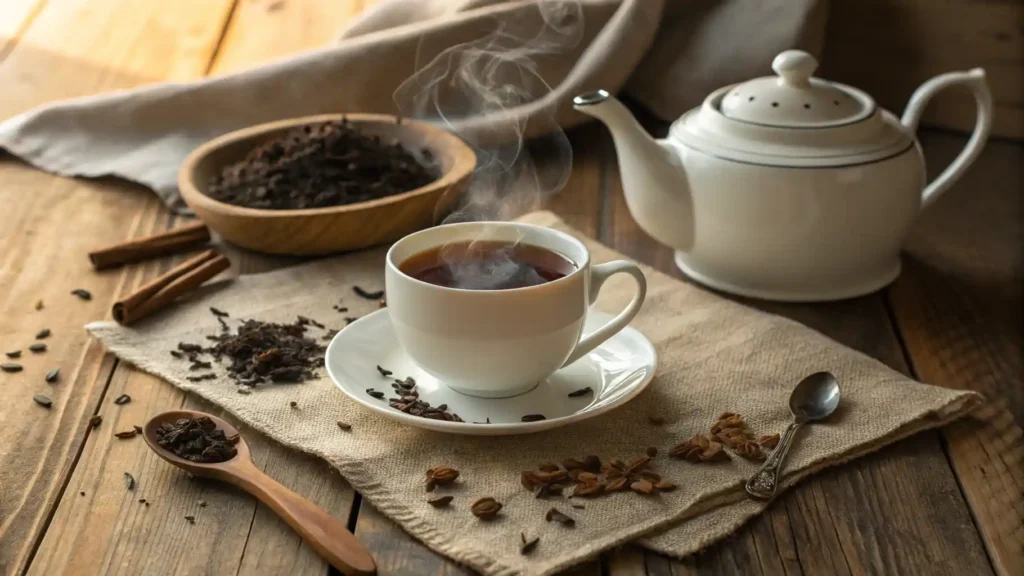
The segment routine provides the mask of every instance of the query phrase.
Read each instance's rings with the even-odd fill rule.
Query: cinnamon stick
[[[128,325],[165,307],[181,296],[193,290],[229,267],[231,262],[224,256],[213,250],[208,250],[185,262],[145,285],[113,305],[112,313],[115,320],[122,325]]]
[[[162,255],[175,253],[205,245],[210,239],[210,232],[204,223],[198,221],[175,229],[150,236],[118,243],[90,252],[89,257],[95,269],[100,270],[124,264],[140,261]]]

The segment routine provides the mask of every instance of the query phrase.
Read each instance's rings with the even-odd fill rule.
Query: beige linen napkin
[[[278,385],[241,395],[227,378],[198,383],[187,382],[187,364],[168,355],[179,341],[199,342],[220,329],[208,306],[229,311],[232,323],[244,318],[291,322],[299,313],[338,329],[344,322],[331,307],[342,298],[355,316],[376,310],[376,304],[353,296],[352,285],[376,288],[382,286],[382,249],[319,261],[270,273],[239,278],[128,329],[108,322],[90,324],[87,329],[120,357],[230,411],[246,423],[286,445],[327,459],[377,508],[431,548],[488,575],[550,574],[590,558],[611,547],[646,536],[640,543],[676,557],[689,554],[735,530],[765,506],[745,499],[742,484],[757,466],[737,457],[719,464],[694,464],[658,455],[655,469],[680,489],[650,498],[627,492],[585,501],[585,510],[572,509],[563,499],[539,500],[520,486],[518,473],[544,462],[588,455],[629,458],[654,445],[663,453],[696,432],[706,432],[721,411],[742,413],[756,434],[781,432],[789,421],[788,394],[801,377],[821,369],[835,373],[842,385],[842,406],[830,421],[806,428],[792,449],[783,488],[809,474],[959,417],[979,402],[977,394],[920,384],[795,322],[754,310],[644,267],[649,283],[648,299],[633,325],[656,345],[660,364],[650,388],[626,405],[592,420],[545,433],[507,437],[462,437],[411,428],[380,417],[349,400],[325,378],[300,385]],[[425,470],[442,464],[462,471],[450,509],[435,509],[426,503]],[[632,297],[631,280],[617,277],[606,283],[596,307],[614,313]],[[505,505],[497,522],[480,522],[467,511],[470,501],[490,495]],[[544,521],[544,514],[553,504],[577,520],[575,529]],[[597,263],[622,257],[594,241],[583,238]],[[528,220],[576,234],[549,212],[527,215]],[[520,555],[520,532],[541,537],[532,556]],[[665,425],[651,425],[649,415],[664,415]],[[338,430],[338,419],[352,424],[350,433]],[[379,377],[371,373],[368,385],[379,384]]]
[[[212,137],[262,122],[321,113],[400,113],[407,117],[453,124],[458,133],[474,145],[489,146],[525,132],[527,137],[590,120],[570,107],[573,95],[601,88],[617,93],[629,81],[630,92],[669,121],[699,102],[712,88],[770,73],[769,64],[778,51],[796,46],[818,52],[824,24],[824,0],[674,0],[662,18],[662,0],[382,0],[342,32],[336,44],[234,74],[191,82],[162,83],[136,89],[52,103],[0,122],[0,147],[44,170],[67,176],[119,176],[151,187],[171,207],[182,208],[176,185],[177,168],[192,149]]]

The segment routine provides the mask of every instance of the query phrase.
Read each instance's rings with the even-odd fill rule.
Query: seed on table
[[[648,457],[652,458],[656,457],[657,453],[657,448],[652,446],[653,447],[648,447],[645,452]]]
[[[582,396],[588,394],[592,394],[593,392],[592,388],[588,386],[584,388],[573,391],[568,393],[568,397],[573,398]]]
[[[29,346],[29,350],[34,353],[41,353],[47,351],[47,345],[43,343],[36,343]]]
[[[89,419],[88,423],[91,428],[95,428],[99,426],[102,422],[102,416],[98,415],[94,415]]]
[[[211,306],[209,309],[211,313],[218,317],[229,317],[228,313]]]
[[[15,363],[4,363],[0,365],[0,370],[11,373],[19,372],[23,369],[22,365]]]
[[[45,328],[41,330],[35,335],[36,340],[37,339],[44,339],[50,336],[51,334],[51,330]]]
[[[82,289],[76,289],[71,291],[71,294],[76,296],[82,300],[87,301],[91,300],[92,296],[90,292],[86,290]]]
[[[470,507],[472,514],[482,520],[489,521],[495,518],[502,508],[502,504],[498,502],[492,497],[486,497],[478,499]]]
[[[453,496],[449,495],[431,498],[427,500],[427,503],[436,508],[439,507],[445,507],[453,501]]]
[[[128,403],[131,401],[131,397],[127,394],[122,394],[116,398],[113,403],[117,405],[123,405]]]
[[[521,537],[522,543],[520,550],[521,555],[526,555],[532,552],[538,544],[540,537],[536,536],[530,539],[526,539],[525,534],[521,533]]]
[[[143,432],[143,428],[137,425],[133,425],[134,430],[139,434],[142,434]]]
[[[337,424],[340,429],[344,431],[350,431],[352,427],[351,424],[346,423],[338,420]]]
[[[129,439],[134,437],[139,433],[134,429],[124,431],[115,433],[114,436],[119,439]]]
[[[546,420],[545,416],[541,414],[527,414],[529,415],[524,415],[521,419],[522,422],[536,422]]]
[[[48,383],[54,383],[58,379],[59,375],[59,368],[54,368],[48,372],[45,376],[45,381]]]
[[[575,520],[553,507],[546,513],[545,520],[549,522],[555,521],[567,527],[573,527],[575,524]]]
[[[44,304],[43,300],[39,299],[35,304],[35,310],[41,310],[44,308]]]
[[[5,353],[7,357],[11,359],[15,359],[20,358],[21,354],[21,350],[13,350]]]
[[[291,401],[290,400],[289,405],[291,408],[297,408],[298,406],[297,402],[295,401]]]
[[[139,501],[138,502],[142,504],[148,504],[146,499],[145,498],[141,498],[137,500]]]
[[[191,515],[187,515],[183,518],[191,524],[195,524],[195,517]]]
[[[52,407],[52,400],[48,397],[41,394],[37,394],[33,396],[34,402],[43,407],[48,408]]]
[[[134,490],[136,483],[135,479],[129,472],[125,472],[124,475],[125,485],[127,490],[132,491]]]
[[[201,499],[198,503],[201,508],[204,508],[208,505],[206,501],[202,500]]]

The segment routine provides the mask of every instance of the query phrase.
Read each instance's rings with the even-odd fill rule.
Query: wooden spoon
[[[233,484],[254,496],[272,509],[330,564],[347,576],[371,576],[376,574],[375,562],[367,549],[347,530],[346,526],[306,499],[283,486],[255,467],[245,440],[239,436],[236,456],[227,461],[215,463],[198,463],[182,458],[163,448],[157,442],[156,431],[163,423],[185,418],[208,417],[229,437],[240,433],[231,424],[213,415],[195,411],[180,410],[166,412],[156,415],[145,424],[143,435],[146,443],[164,460],[194,475],[212,478]]]

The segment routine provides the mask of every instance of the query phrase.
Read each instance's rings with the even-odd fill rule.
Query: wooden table
[[[1024,387],[1022,383],[1022,145],[993,141],[965,179],[921,219],[908,246],[903,277],[884,292],[847,302],[813,306],[754,304],[803,322],[910,375],[932,384],[982,391],[992,401],[981,413],[936,432],[924,433],[845,466],[822,473],[789,492],[732,538],[681,562],[628,546],[574,570],[574,574],[623,576],[687,574],[1024,574]],[[330,569],[266,508],[236,490],[191,479],[155,458],[140,442],[118,441],[110,434],[170,408],[210,406],[111,357],[81,329],[86,322],[108,317],[111,302],[173,264],[169,259],[102,273],[92,272],[84,255],[92,247],[168,228],[177,222],[147,190],[121,181],[54,178],[5,156],[0,162],[0,347],[25,346],[42,327],[53,330],[47,354],[24,358],[25,372],[0,376],[0,574],[326,574]],[[365,6],[360,1],[240,0],[3,0],[0,4],[0,119],[45,102],[165,80],[186,80],[233,71],[324,43]],[[455,574],[467,572],[423,547],[368,505],[327,465],[252,434],[252,449],[259,467],[348,522],[377,557],[382,574]],[[577,158],[570,183],[549,206],[576,227],[635,258],[674,274],[670,251],[640,233],[624,206],[611,142],[603,127],[591,124],[570,134]],[[962,136],[927,132],[922,139],[932,167],[944,166],[964,142]],[[243,273],[295,262],[232,251],[232,259]],[[54,398],[52,409],[37,407],[30,398],[43,391]],[[94,299],[83,303],[68,294],[74,287],[90,289]],[[47,386],[41,375],[60,366],[61,382]],[[90,431],[85,423],[95,413],[105,418],[100,428]],[[136,492],[125,491],[124,471],[138,479]],[[134,399],[124,407],[111,404],[123,392]],[[184,514],[195,514],[198,527],[185,523]]]

